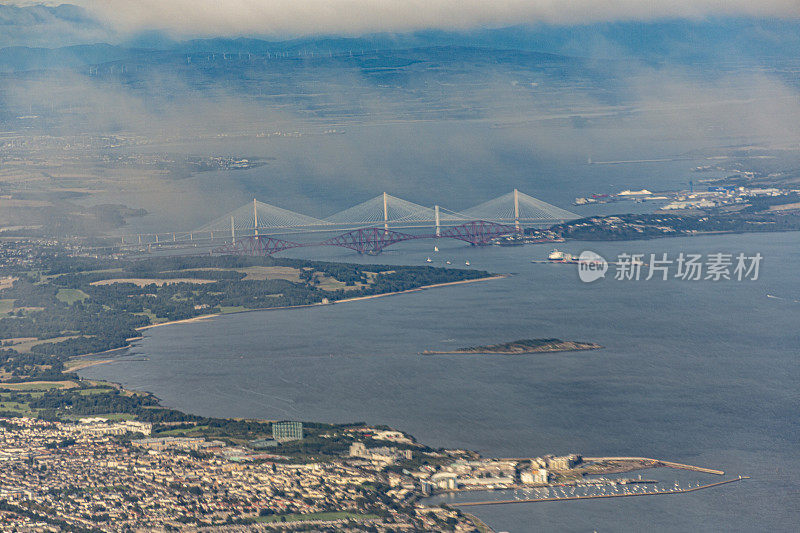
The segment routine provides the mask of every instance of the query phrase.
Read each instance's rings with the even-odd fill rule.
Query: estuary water
[[[422,264],[429,255],[436,265],[451,264],[511,274],[506,278],[363,301],[299,309],[227,315],[193,323],[154,328],[126,354],[110,364],[84,369],[82,376],[122,382],[125,386],[153,392],[168,406],[204,415],[386,424],[410,432],[427,445],[472,448],[488,456],[513,457],[575,452],[587,455],[629,455],[654,457],[725,470],[729,476],[750,475],[752,479],[690,494],[604,500],[526,504],[469,508],[498,531],[794,531],[800,522],[800,435],[798,386],[800,346],[800,233],[710,236],[615,243],[568,243],[558,247],[575,254],[589,248],[611,260],[621,252],[666,254],[674,260],[679,252],[763,254],[758,281],[613,280],[613,265],[606,278],[590,284],[580,282],[574,266],[530,263],[545,258],[551,246],[477,247],[442,241],[436,254],[430,241],[404,243],[376,258],[337,249],[303,249],[317,259],[390,264]],[[595,351],[517,356],[417,355],[425,349],[443,349],[539,337],[598,342],[606,348]],[[690,474],[665,472],[666,480],[693,479]]]

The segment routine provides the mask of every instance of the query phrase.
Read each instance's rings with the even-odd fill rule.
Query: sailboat
[[[432,261],[430,257],[427,257],[426,259],[426,263],[431,263]]]
[[[434,248],[434,252],[438,252],[439,251],[438,246],[435,245]]]
[[[470,261],[468,260],[464,262],[466,263],[465,264],[466,266],[470,266]]]

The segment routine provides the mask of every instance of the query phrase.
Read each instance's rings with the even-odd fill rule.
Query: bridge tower
[[[440,237],[441,233],[440,226],[440,210],[439,205],[435,205],[434,207],[435,215],[435,233],[436,237]]]
[[[258,216],[257,201],[255,197],[253,200],[254,222],[254,235],[258,236]]]
[[[519,191],[515,187],[514,191],[514,211],[515,227],[517,232],[521,231],[520,230],[519,213]]]
[[[384,224],[384,228],[387,233],[389,229],[388,222],[389,218],[388,213],[388,196],[386,192],[383,192],[383,202]]]
[[[231,230],[231,244],[235,245],[235,231],[234,216],[232,215],[230,216]]]

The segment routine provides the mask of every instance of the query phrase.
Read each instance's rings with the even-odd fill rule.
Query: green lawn
[[[145,316],[149,318],[151,324],[156,324],[167,321],[167,319],[157,317],[153,312],[148,309],[146,311],[133,313],[134,315]]]
[[[56,295],[57,299],[70,305],[71,305],[77,301],[82,301],[89,298],[89,295],[79,289],[59,289]]]
[[[83,396],[87,396],[99,394],[106,394],[112,391],[114,389],[107,388],[91,388],[87,389],[79,390],[79,394]]]
[[[38,391],[56,389],[64,389],[76,387],[76,383],[72,381],[31,381],[33,382],[11,383],[4,383],[0,384],[0,389],[19,391]]]
[[[23,415],[34,415],[36,412],[32,411],[26,403],[13,402],[9,401],[2,401],[0,398],[0,411],[11,412]]]
[[[244,311],[248,310],[249,308],[242,306],[220,306],[220,313],[224,314],[227,313],[232,313]]]
[[[0,315],[8,313],[13,310],[14,299],[0,299]]]
[[[188,428],[175,429],[159,432],[158,435],[159,437],[166,436],[181,436],[195,434],[206,429],[208,429],[208,425],[201,425]]]
[[[28,353],[34,345],[41,344],[45,344],[54,343],[66,340],[80,337],[80,335],[63,335],[65,336],[51,338],[47,339],[39,339],[27,340],[14,344],[13,348],[19,352],[24,353]]]
[[[377,518],[377,515],[367,514],[359,514],[351,512],[342,511],[340,512],[324,512],[304,514],[292,514],[257,517],[255,521],[263,523],[280,522],[285,518],[286,522],[306,521],[313,520],[329,521],[345,519],[364,520]]]

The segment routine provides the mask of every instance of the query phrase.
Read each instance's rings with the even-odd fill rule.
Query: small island
[[[594,343],[571,341],[564,341],[560,339],[550,338],[552,339],[526,339],[498,344],[461,348],[455,350],[441,351],[437,351],[427,350],[420,353],[424,355],[453,354],[479,354],[483,355],[496,354],[509,354],[513,355],[535,353],[573,351],[599,349],[603,346]]]

